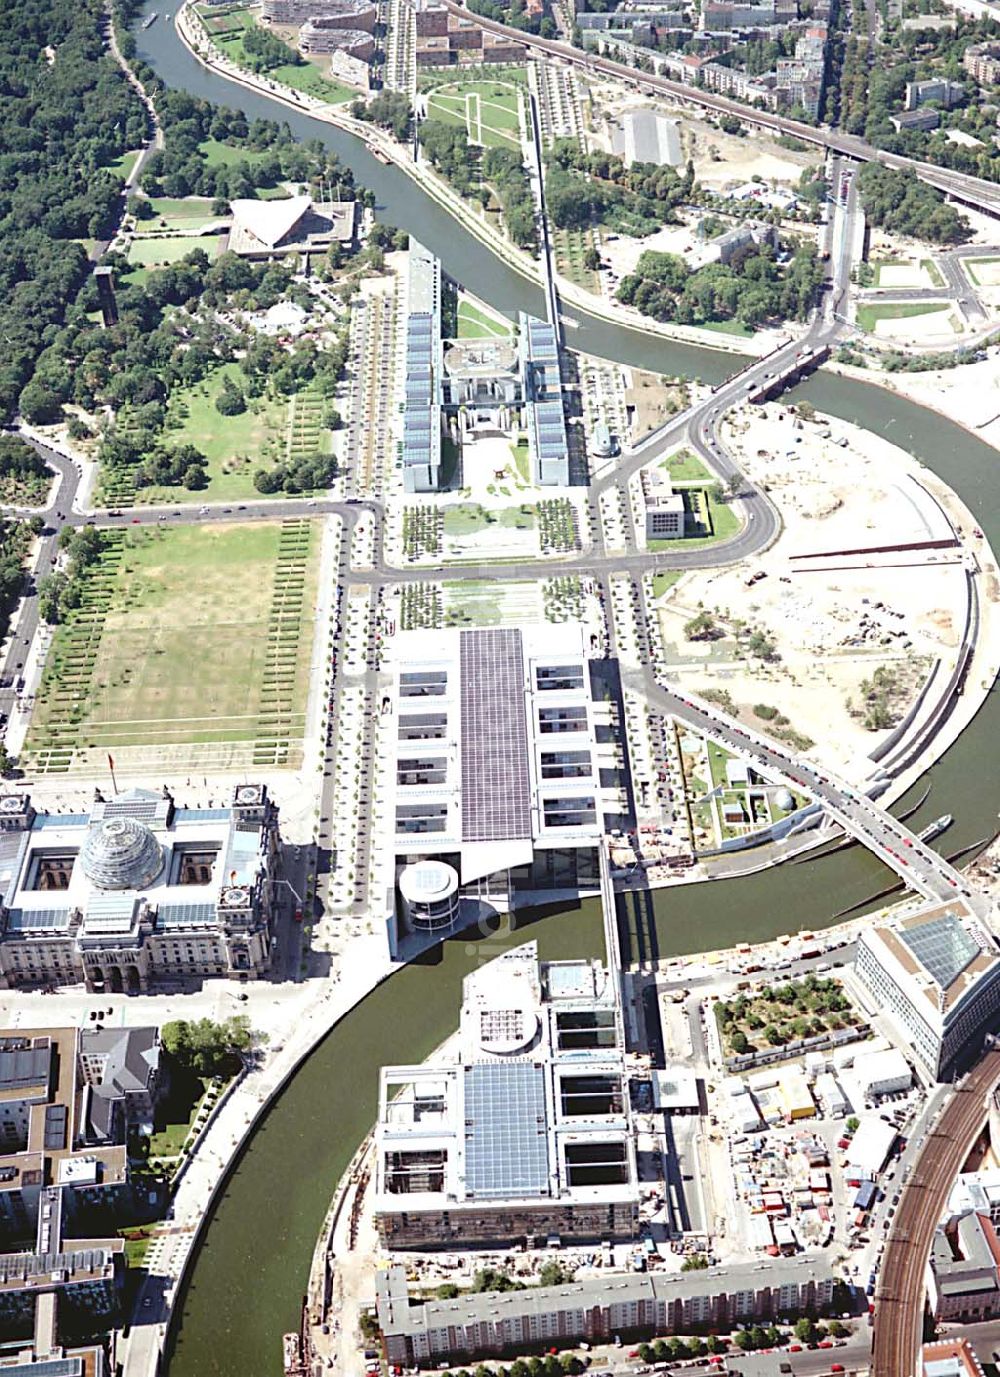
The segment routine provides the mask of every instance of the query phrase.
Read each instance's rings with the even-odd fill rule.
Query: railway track
[[[918,1370],[924,1305],[924,1275],[935,1229],[956,1177],[987,1119],[988,1097],[1000,1081],[1000,1050],[989,1051],[959,1086],[928,1138],[902,1194],[888,1237],[875,1298],[874,1337],[871,1377],[913,1377]]]

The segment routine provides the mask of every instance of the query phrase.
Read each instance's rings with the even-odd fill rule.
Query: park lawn
[[[936,288],[944,288],[946,283],[942,273],[933,259],[928,258],[920,260],[920,266],[929,276],[932,286]]]
[[[522,88],[527,85],[527,70],[525,66],[491,64],[477,67],[466,79],[456,76],[453,69],[435,71],[431,70],[418,72],[417,89],[423,93],[429,93],[443,86],[456,88],[469,83],[474,85],[479,83],[492,84],[502,83]],[[488,81],[482,74],[488,73]]]
[[[163,437],[171,447],[191,443],[208,459],[208,485],[196,491],[180,487],[149,487],[138,490],[137,501],[148,504],[173,503],[196,503],[257,497],[253,479],[258,468],[270,468],[276,458],[284,457],[289,403],[284,399],[248,398],[247,410],[236,416],[223,416],[214,405],[226,376],[242,388],[246,383],[240,364],[233,362],[219,366],[199,383],[173,391],[168,408],[168,427]]]
[[[136,744],[176,750],[187,743],[260,741],[274,732],[260,720],[267,715],[267,674],[273,662],[272,604],[279,578],[279,553],[283,522],[257,522],[170,527],[129,532],[109,592],[85,692],[72,725],[73,749],[90,747],[105,751]],[[319,543],[313,528],[303,523],[308,534],[300,567],[302,615],[286,619],[282,652],[290,674],[284,712],[293,734],[301,734],[310,677],[312,609],[316,606]],[[32,722],[27,749],[46,749],[50,725],[65,740],[69,729],[59,695],[65,690],[61,672],[71,649],[73,620],[57,627]]]
[[[737,320],[732,319],[727,320],[708,322],[699,322],[697,327],[717,333],[723,333],[739,337],[749,337],[753,335],[753,330]]]
[[[458,82],[435,89],[428,99],[428,117],[464,126],[470,138],[487,146],[520,146],[520,127],[519,116],[520,94],[517,89],[500,81],[480,81]]]
[[[557,271],[568,280],[586,291],[595,292],[599,291],[599,274],[584,265],[584,258],[588,249],[593,247],[590,231],[583,229],[562,229],[553,230],[552,239],[556,257]]]
[[[509,338],[511,333],[510,322],[502,321],[465,298],[459,301],[457,311],[458,339],[487,338]]]
[[[343,103],[356,97],[359,92],[326,77],[315,63],[306,61],[301,64],[290,61],[258,74],[263,79],[282,84],[330,103]],[[243,47],[243,32],[256,23],[253,15],[246,11],[232,14],[234,30],[222,35],[215,33],[211,36],[215,44],[232,62],[252,72],[252,68]]]
[[[702,461],[695,456],[690,450],[683,449],[663,460],[660,466],[666,469],[671,480],[677,482],[706,482],[711,481],[712,475]]]
[[[132,150],[124,153],[118,158],[107,164],[107,169],[124,180],[128,178],[139,156],[139,150]]]
[[[238,147],[209,137],[198,145],[204,155],[209,168],[232,165],[243,162],[255,164],[272,155],[270,150],[254,150]]]
[[[179,237],[161,237],[147,236],[131,241],[128,252],[129,263],[142,267],[156,267],[178,262],[196,249],[202,249],[211,259],[218,254],[221,242],[220,235],[200,235]]]
[[[53,482],[53,476],[50,472],[45,474],[23,478],[12,476],[0,478],[0,503],[26,507],[43,507],[46,503],[46,499]]]
[[[730,539],[741,529],[742,522],[731,504],[716,498],[713,488],[703,489],[683,489],[687,516],[686,529],[696,529],[697,534],[680,539],[650,540],[647,547],[652,551],[696,549]]]
[[[226,218],[213,212],[213,201],[206,198],[161,198],[151,199],[154,214],[152,218],[137,221],[136,234],[155,235],[165,230],[196,230]]]
[[[658,571],[652,575],[652,589],[654,599],[658,599],[671,589],[681,576],[681,571]]]
[[[951,310],[950,303],[918,302],[892,302],[887,303],[858,305],[857,311],[857,323],[861,329],[869,333],[874,332],[878,322],[884,320],[904,319],[919,316],[944,314]]]
[[[534,528],[536,520],[534,507],[525,512],[520,506],[500,508],[484,508],[475,502],[444,507],[444,533],[449,536],[458,537],[486,529],[489,525],[496,525],[503,529],[514,530],[529,530]]]
[[[532,481],[530,469],[529,445],[524,440],[510,447],[517,472],[524,484],[531,485]]]

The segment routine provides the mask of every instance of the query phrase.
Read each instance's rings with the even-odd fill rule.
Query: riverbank
[[[377,159],[390,161],[454,218],[479,242],[532,285],[543,288],[542,264],[511,242],[484,213],[479,214],[425,161],[417,162],[404,147],[379,127],[355,118],[342,109],[240,68],[220,53],[197,18],[190,18],[191,0],[185,0],[175,18],[176,32],[193,58],[220,77],[331,125],[360,140]],[[763,356],[774,348],[773,331],[737,338],[718,331],[658,322],[633,309],[588,292],[558,273],[556,279],[563,319],[572,329],[577,323],[565,308],[572,305],[611,324],[647,332],[675,342],[688,343],[731,354]],[[787,321],[782,334],[792,336],[804,327]]]

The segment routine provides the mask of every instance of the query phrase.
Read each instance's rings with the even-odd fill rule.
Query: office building
[[[917,1058],[933,1079],[947,1079],[963,1057],[977,1050],[1000,1009],[1000,959],[994,940],[961,899],[915,911],[864,930],[855,957],[855,972],[893,1028],[898,1048]]]
[[[611,766],[614,745],[597,745],[598,726],[609,721],[610,704],[595,701],[581,629],[568,623],[533,627],[402,632],[395,637],[393,712],[381,720],[394,746],[395,795],[385,810],[396,860],[398,889],[411,911],[416,887],[403,879],[404,867],[431,858],[454,871],[466,897],[486,900],[501,911],[512,906],[516,895],[597,889],[598,849],[609,810],[618,826],[618,797],[601,790],[601,765]]]
[[[890,116],[890,122],[898,133],[907,130],[929,131],[937,128],[940,123],[940,114],[936,108],[930,107],[912,110],[905,110],[897,115]]]
[[[551,1345],[608,1344],[618,1335],[634,1339],[674,1333],[727,1332],[738,1324],[763,1324],[827,1310],[834,1298],[834,1281],[819,1263],[800,1257],[696,1271],[598,1276],[553,1287],[536,1287],[500,1294],[468,1295],[449,1301],[428,1300],[410,1305],[404,1268],[396,1265],[379,1273],[376,1283],[377,1314],[389,1363],[405,1366],[539,1350]]]
[[[521,314],[520,339],[524,380],[526,423],[531,469],[534,480],[539,486],[565,486],[570,482],[569,461],[569,446],[563,405],[558,341],[551,323]]]
[[[988,1216],[971,1211],[947,1227],[939,1227],[935,1233],[927,1273],[928,1302],[934,1319],[939,1322],[976,1322],[1000,1316],[1000,1238],[994,1225]]]
[[[931,102],[935,102],[947,110],[961,103],[964,98],[964,89],[961,83],[942,78],[935,78],[925,80],[905,83],[904,110],[912,111]]]
[[[82,1131],[88,1141],[108,1143],[125,1142],[129,1131],[152,1134],[155,1105],[167,1088],[164,1072],[161,1067],[161,1048],[158,1028],[150,1027],[83,1029],[79,1036],[78,1059],[82,1081]]]
[[[171,794],[134,789],[108,800],[98,795],[89,814],[35,814],[26,795],[0,797],[0,812],[21,819],[21,830],[0,831],[0,982],[5,986],[85,984],[92,991],[144,992],[159,978],[215,975],[254,979],[270,967],[271,923],[280,858],[277,813],[263,784],[240,784],[229,807],[202,810],[176,807]]]
[[[263,0],[261,16],[266,22],[284,25],[300,25],[308,20],[322,19],[336,22],[349,29],[363,29],[373,34],[377,21],[377,7],[369,0]]]
[[[299,36],[299,46],[304,53],[325,54],[341,51],[363,62],[370,62],[375,55],[376,45],[373,35],[367,30],[343,27],[338,18],[331,19],[321,17],[308,20],[301,28]]]
[[[979,85],[993,85],[1000,84],[1000,44],[988,43],[968,46],[963,54],[963,68]]]
[[[76,1029],[59,1028],[0,1033],[0,1243],[20,1239],[36,1228],[41,1196],[47,1185],[65,1186],[70,1191],[65,1213],[110,1214],[129,1194],[125,1131],[127,1107],[123,1105],[120,1134],[113,1138],[91,1126],[92,1087],[88,1084],[79,1057],[81,1033]]]
[[[614,975],[594,960],[541,963],[533,941],[506,953],[465,977],[456,1060],[382,1068],[375,1145],[375,1220],[382,1243],[390,1249],[451,1248],[528,1240],[537,1247],[547,1240],[633,1238],[638,1226],[639,1186]]]
[[[645,531],[647,541],[684,538],[685,533],[686,511],[683,493],[674,490],[666,470],[657,467],[643,470],[641,480],[645,514]]]
[[[402,420],[402,455],[404,488],[406,492],[433,492],[439,488],[441,463],[441,262],[411,237],[409,246],[408,291],[408,312],[406,326],[404,398]]]

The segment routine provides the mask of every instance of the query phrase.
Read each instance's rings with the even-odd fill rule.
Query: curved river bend
[[[281,1333],[296,1326],[312,1250],[336,1181],[375,1116],[378,1068],[385,1063],[420,1060],[455,1028],[462,976],[509,944],[535,936],[546,959],[603,951],[599,905],[587,901],[556,913],[520,916],[518,933],[455,939],[376,990],[326,1038],[264,1118],[233,1170],[207,1228],[175,1320],[169,1377],[260,1377],[281,1372]],[[157,23],[135,35],[140,54],[168,84],[260,117],[287,122],[298,138],[321,138],[377,197],[379,218],[408,230],[440,257],[447,273],[505,312],[543,311],[542,292],[494,257],[397,169],[378,163],[355,137],[212,74],[193,59],[176,35],[172,16],[161,12]],[[828,859],[770,870],[759,875],[642,896],[629,924],[642,928],[646,948],[668,956],[830,923],[832,913],[884,887],[888,877],[879,863],[856,847]],[[819,408],[885,436],[923,461],[958,492],[994,545],[1000,549],[1000,453],[942,417],[874,386],[820,373],[799,390]],[[927,776],[933,794],[914,821],[919,825],[947,809],[957,818],[947,835],[949,850],[992,834],[996,827],[1000,765],[1000,716],[995,689],[971,726]],[[654,371],[718,381],[735,369],[732,355],[666,340],[573,311],[580,325],[568,333],[572,347]]]

